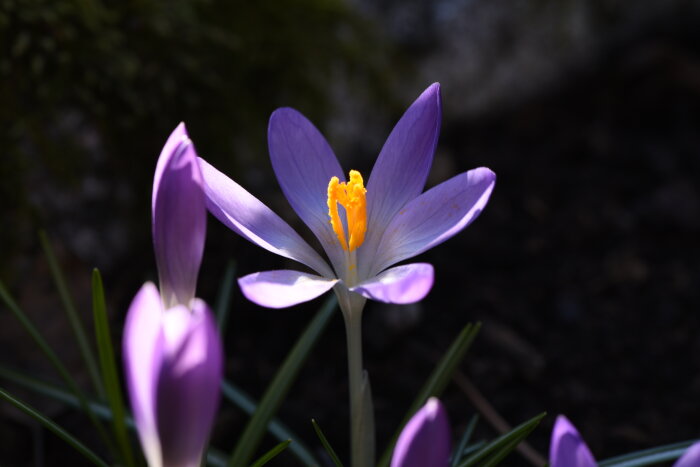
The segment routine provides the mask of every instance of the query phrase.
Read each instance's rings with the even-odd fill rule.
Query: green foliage
[[[272,417],[279,407],[294,381],[300,369],[333,315],[337,305],[336,295],[332,295],[324,304],[299,338],[287,356],[273,379],[269,384],[255,412],[238,441],[229,461],[229,466],[239,466],[248,464],[265,432]]]
[[[312,419],[311,422],[316,433],[324,448],[329,455],[336,467],[343,467],[342,463],[319,426],[315,419]]]

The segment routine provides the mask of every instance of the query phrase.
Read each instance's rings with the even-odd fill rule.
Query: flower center
[[[350,170],[349,175],[349,181],[340,183],[338,177],[332,177],[328,186],[328,198],[327,202],[329,209],[330,222],[343,249],[352,252],[363,243],[367,226],[366,205],[366,192],[361,174],[355,170]],[[338,210],[338,203],[345,209],[347,226],[343,226]],[[346,230],[350,239],[346,241]]]

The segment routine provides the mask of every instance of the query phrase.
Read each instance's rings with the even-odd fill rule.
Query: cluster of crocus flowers
[[[598,465],[590,450],[577,430],[565,416],[559,415],[556,420],[552,433],[550,447],[550,467],[595,467]],[[686,451],[675,463],[673,467],[700,467],[700,441],[689,447]]]
[[[123,356],[130,401],[143,450],[149,466],[199,466],[207,443],[218,406],[223,359],[221,343],[212,313],[204,301],[195,297],[196,282],[203,252],[206,227],[206,210],[202,186],[202,177],[194,147],[186,132],[184,124],[180,124],[171,135],[162,151],[157,164],[153,187],[152,208],[152,231],[160,284],[160,293],[154,284],[146,283],[134,298],[127,314],[123,338]]]

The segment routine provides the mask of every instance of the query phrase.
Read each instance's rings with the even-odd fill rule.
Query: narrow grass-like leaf
[[[691,440],[662,446],[626,454],[605,460],[599,463],[599,467],[639,467],[657,464],[674,460],[683,455],[688,448],[699,440]]]
[[[403,428],[409,420],[430,397],[439,397],[455,372],[480,329],[482,323],[470,324],[465,326],[459,335],[453,342],[419,392],[408,412],[387,446],[378,464],[378,467],[388,467],[393,452],[394,446]]]
[[[540,422],[546,415],[546,413],[542,413],[519,425],[509,432],[497,438],[459,464],[459,467],[465,467],[478,465],[481,467],[496,465],[509,454],[538,426]]]
[[[40,242],[44,251],[51,273],[63,304],[64,309],[75,336],[79,348],[95,388],[99,395],[104,397],[105,393],[99,375],[98,366],[93,351],[90,347],[85,329],[82,321],[78,314],[62,273],[45,232],[41,231],[39,233]]]
[[[270,433],[280,441],[290,439],[294,442],[290,443],[289,449],[298,459],[304,465],[319,465],[319,463],[313,455],[308,447],[302,442],[300,437],[295,434],[286,426],[276,418],[272,418],[269,423],[267,428]],[[249,415],[253,414],[257,407],[256,402],[246,393],[229,382],[224,380],[222,383],[222,392],[225,397]]]
[[[333,294],[324,304],[295,344],[271,382],[261,400],[255,413],[247,425],[234,450],[229,461],[229,466],[243,466],[249,463],[257,448],[262,437],[267,429],[268,424],[289,390],[301,367],[329,322],[337,303],[336,299]]]
[[[25,388],[54,400],[64,403],[72,408],[81,410],[82,406],[80,401],[73,393],[66,389],[45,381],[34,378],[0,365],[0,377]],[[94,401],[88,401],[89,406],[91,411],[98,417],[105,420],[111,421],[113,417],[110,409],[105,403]],[[130,429],[134,427],[133,419],[126,415],[125,422]]]
[[[465,454],[465,449],[469,442],[479,418],[478,414],[475,414],[471,419],[467,426],[463,435],[461,438],[459,443],[455,450],[453,451],[451,463],[451,467],[456,467],[459,463]]]
[[[56,354],[26,315],[19,307],[0,280],[0,297],[29,334],[37,345],[47,357],[51,363],[58,372],[69,388],[78,399],[83,410],[97,430],[102,439],[111,452],[117,452],[103,425],[99,421],[91,409],[84,394]]]
[[[332,447],[323,433],[320,427],[315,420],[316,419],[311,419],[311,422],[316,433],[318,437],[326,451],[329,455],[334,463],[336,467],[343,467],[343,465],[336,453]]]
[[[105,302],[103,283],[99,271],[94,268],[92,276],[93,311],[95,328],[95,332],[103,380],[108,402],[113,415],[112,426],[116,440],[122,455],[122,460],[129,466],[135,466],[134,459],[125,424],[125,413],[122,392],[114,355],[114,350],[110,334],[109,322]]]
[[[92,451],[70,434],[54,422],[37,411],[25,403],[17,399],[0,387],[0,398],[4,399],[26,414],[33,418],[50,430],[79,452],[95,465],[107,467],[107,463],[101,459]]]
[[[231,301],[234,283],[236,264],[233,260],[230,260],[227,265],[223,278],[220,285],[215,307],[217,323],[222,342],[223,342],[225,336],[225,332],[231,308]]]
[[[252,467],[261,467],[268,463],[268,462],[279,454],[287,448],[291,442],[291,440],[285,440],[273,448],[262,456],[250,466]]]

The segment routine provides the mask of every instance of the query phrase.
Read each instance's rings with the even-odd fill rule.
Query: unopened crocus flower
[[[552,433],[550,448],[550,467],[595,467],[598,465],[588,447],[577,430],[565,416],[559,415],[556,420]],[[673,467],[700,467],[700,441],[689,447],[686,451],[675,463]]]
[[[451,445],[450,438],[450,428],[446,412],[441,402],[436,398],[430,398],[424,406],[411,418],[402,431],[396,443],[391,462],[391,467],[445,467],[449,465]]]
[[[495,174],[487,168],[479,168],[462,173],[422,193],[432,163],[441,122],[441,107],[439,85],[433,84],[412,104],[394,128],[381,151],[365,187],[364,177],[357,171],[352,169],[347,180],[331,148],[319,131],[300,113],[290,108],[277,109],[271,116],[268,131],[268,142],[272,165],[278,181],[291,206],[318,239],[329,260],[330,265],[280,217],[239,185],[206,162],[201,163],[208,209],[229,228],[265,249],[308,266],[314,273],[291,270],[279,270],[254,273],[239,279],[245,297],[260,305],[275,308],[285,307],[313,299],[334,286],[342,307],[353,308],[352,300],[368,298],[389,303],[411,303],[423,298],[433,285],[433,267],[425,262],[391,266],[415,256],[443,242],[470,224],[484,208],[494,187]]]
[[[218,406],[220,381],[222,376],[222,349],[214,318],[207,304],[195,297],[196,282],[203,251],[206,221],[206,210],[202,187],[202,179],[195,151],[182,123],[170,136],[158,160],[153,188],[152,209],[153,240],[160,280],[160,293],[153,283],[146,283],[134,298],[127,314],[123,338],[123,353],[127,385],[135,422],[146,459],[151,467],[167,466],[192,467],[200,465]]]

